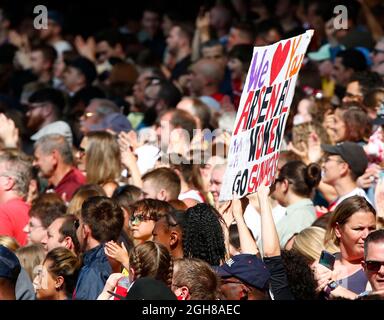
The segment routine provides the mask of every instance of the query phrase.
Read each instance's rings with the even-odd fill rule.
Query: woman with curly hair
[[[183,232],[183,249],[184,257],[189,258],[198,258],[203,260],[213,266],[217,266],[225,261],[226,254],[226,250],[220,215],[218,211],[211,206],[206,204],[199,204],[186,210],[186,223]]]

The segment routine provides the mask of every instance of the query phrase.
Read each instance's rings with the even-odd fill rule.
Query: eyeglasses
[[[384,50],[382,50],[374,48],[372,52],[375,56],[377,54],[380,53],[384,53]]]
[[[368,271],[373,272],[378,272],[383,264],[384,266],[384,261],[379,261],[367,260],[369,261],[365,261],[366,267]]]
[[[146,217],[146,216],[142,214],[138,214],[140,215],[132,216],[130,218],[130,223],[131,225],[135,224],[139,224],[144,221],[154,220],[154,219],[150,217]]]

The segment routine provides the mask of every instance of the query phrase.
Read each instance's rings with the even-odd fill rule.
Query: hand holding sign
[[[266,177],[268,187],[274,180],[282,140],[291,102],[293,98],[297,76],[313,33],[312,29],[303,34],[265,47],[255,48],[247,77],[242,94],[236,118],[228,156],[228,166],[224,176],[219,201],[230,200],[235,192],[237,198],[241,198],[250,193],[257,191],[262,182]]]

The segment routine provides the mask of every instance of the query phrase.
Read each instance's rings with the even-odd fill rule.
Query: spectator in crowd
[[[253,45],[255,40],[254,30],[254,26],[251,23],[247,22],[240,22],[235,24],[231,27],[228,39],[227,46],[227,50],[229,51],[236,45],[244,44]]]
[[[75,93],[84,88],[91,85],[97,76],[97,72],[95,66],[92,61],[85,57],[81,56],[70,61],[68,61],[63,77],[63,82],[67,91],[70,96],[73,96]]]
[[[40,45],[32,48],[30,55],[31,71],[36,77],[38,82],[47,84],[51,84],[53,79],[54,64],[57,58],[57,53],[55,49],[50,45]]]
[[[323,173],[321,181],[334,187],[338,197],[329,205],[328,210],[333,211],[343,200],[355,195],[364,196],[368,201],[368,199],[364,190],[358,187],[356,182],[357,178],[363,175],[368,165],[368,159],[362,147],[353,142],[344,142],[335,146],[329,145],[323,145],[322,148],[326,153],[322,166]]]
[[[72,200],[69,202],[67,210],[67,214],[71,214],[77,216],[75,217],[79,218],[81,214],[81,209],[83,204],[88,198],[96,196],[106,196],[106,194],[104,190],[101,186],[93,184],[85,184],[77,189],[77,190],[73,196]]]
[[[71,200],[74,193],[81,185],[85,184],[85,178],[81,171],[74,166],[74,162],[72,149],[67,140],[62,135],[56,134],[49,134],[41,137],[35,144],[35,156],[34,165],[39,169],[40,173],[48,182],[48,190],[53,189],[54,192],[67,201]]]
[[[207,262],[212,266],[218,266],[224,261],[227,253],[224,241],[224,236],[222,226],[225,222],[221,220],[220,214],[212,207],[206,204],[197,204],[197,205],[187,210],[185,214],[187,214],[185,226],[183,229],[183,249],[184,257],[189,258],[196,258],[201,259]]]
[[[180,154],[185,156],[189,149],[190,144],[192,139],[194,135],[194,131],[197,126],[196,122],[194,118],[191,114],[186,111],[178,109],[168,111],[164,112],[160,117],[160,123],[156,131],[158,140],[159,140],[161,149],[166,153],[175,153]]]
[[[382,66],[384,62],[384,37],[377,41],[375,46],[372,52],[372,64],[371,68],[373,72],[377,72],[380,76],[383,76],[382,67]]]
[[[157,168],[147,173],[142,177],[143,183],[142,189],[144,198],[155,199],[165,201],[169,201],[174,199],[178,199],[180,192],[181,187],[180,184],[180,179],[176,173],[172,169],[166,168]]]
[[[210,40],[201,44],[201,57],[205,59],[210,59],[219,63],[222,68],[225,69],[224,78],[220,85],[219,91],[224,94],[226,94],[232,97],[231,74],[230,70],[227,66],[228,58],[226,52],[225,44],[224,44],[218,40]]]
[[[88,198],[83,204],[77,227],[77,235],[80,245],[80,251],[83,252],[83,265],[80,271],[73,297],[73,299],[84,300],[95,300],[101,292],[112,270],[110,263],[104,252],[104,244],[112,240],[116,241],[120,234],[124,220],[121,208],[106,197],[99,196]]]
[[[72,146],[73,141],[71,129],[67,123],[61,120],[62,112],[65,107],[65,99],[63,93],[56,89],[46,88],[37,91],[32,94],[29,99],[28,110],[26,114],[27,118],[27,127],[34,133],[31,137],[31,140],[35,141],[47,134],[61,134],[66,138],[70,146]]]
[[[34,282],[36,289],[36,298],[39,300],[68,300],[72,299],[81,264],[80,259],[72,252],[65,248],[59,247],[49,251],[42,264],[42,268],[40,272],[34,280]]]
[[[58,56],[62,56],[64,52],[72,50],[71,44],[63,39],[62,32],[64,23],[64,19],[61,13],[57,11],[53,10],[48,10],[48,28],[43,28],[39,30],[39,35],[42,40],[46,42],[53,47],[54,47],[58,55]]]
[[[346,91],[345,95],[343,99],[343,103],[354,103],[358,105],[362,103],[364,98],[370,90],[384,86],[384,82],[382,78],[376,72],[368,71],[364,71],[362,72],[356,72],[351,78],[349,82],[346,87]]]
[[[315,208],[311,199],[315,188],[321,180],[321,167],[314,163],[307,165],[300,161],[292,161],[287,163],[281,168],[278,176],[275,180],[272,194],[273,198],[277,200],[281,206],[286,207],[286,212],[284,217],[277,223],[276,227],[279,235],[280,243],[282,248],[290,247],[291,243],[294,239],[295,234],[308,227],[315,221],[316,217]]]
[[[89,132],[83,139],[80,146],[85,153],[83,157],[80,158],[83,163],[81,167],[85,169],[87,183],[100,185],[109,197],[113,194],[114,190],[118,187],[118,183],[121,177],[122,168],[120,150],[119,146],[115,137],[110,132],[97,131]]]
[[[131,212],[130,223],[130,227],[134,240],[138,243],[142,243],[152,239],[152,234],[156,221],[163,215],[173,210],[172,206],[166,202],[154,199],[144,199],[138,201],[130,206],[129,211]]]
[[[167,39],[167,49],[169,53],[173,58],[175,64],[171,71],[171,80],[176,80],[182,75],[186,73],[191,62],[191,50],[192,32],[188,26],[183,24],[175,24],[171,29]]]
[[[196,97],[201,96],[209,96],[213,98],[218,102],[221,103],[225,95],[219,92],[220,83],[223,81],[224,75],[224,68],[217,62],[210,59],[200,59],[191,66],[190,71],[189,88],[191,95]]]
[[[328,226],[325,241],[332,241],[340,247],[340,253],[336,255],[336,260],[333,271],[318,264],[314,265],[315,275],[318,285],[318,292],[324,291],[328,295],[338,285],[356,294],[360,294],[366,290],[368,279],[362,267],[361,262],[364,256],[364,242],[368,235],[370,233],[376,229],[376,211],[369,202],[362,197],[358,196],[348,197],[338,205],[332,215]],[[328,286],[332,279],[336,281],[335,285],[331,287]]]
[[[220,204],[219,199],[220,192],[225,171],[227,167],[227,163],[225,161],[224,163],[220,163],[215,165],[212,169],[210,180],[210,185],[209,190],[213,197],[214,204],[215,208],[219,208]]]
[[[384,244],[384,231],[383,229],[371,232],[366,238],[364,242],[364,259],[363,266],[365,271],[367,275],[368,280],[372,288],[372,291],[381,291],[384,289],[383,280],[384,273],[383,269],[384,257],[384,250],[383,252]]]
[[[99,66],[106,62],[110,63],[114,60],[123,61],[125,60],[125,48],[126,43],[124,35],[118,31],[112,30],[104,30],[96,34],[95,39],[96,46],[95,55],[96,60]]]
[[[42,263],[44,259],[47,252],[46,252],[41,244],[36,243],[34,244],[30,244],[26,246],[19,248],[15,253],[19,260],[21,265],[28,275],[30,281],[33,281],[35,277],[38,272],[39,267]]]
[[[29,212],[29,221],[26,225],[23,230],[27,235],[28,243],[40,244],[42,240],[46,238],[47,234],[47,230],[50,224],[57,218],[64,215],[66,211],[66,207],[63,201],[57,194],[51,193],[41,195],[36,199],[34,201]]]
[[[23,232],[23,228],[28,224],[29,217],[28,216],[30,205],[26,203],[26,199],[32,174],[32,165],[20,156],[5,152],[0,155],[0,179],[4,179],[0,187],[0,235],[7,235],[15,238],[21,246],[25,245],[27,242],[27,234]]]
[[[174,266],[172,284],[172,289],[179,300],[217,300],[220,296],[219,290],[220,280],[218,276],[208,263],[202,260],[194,258],[175,259]]]
[[[163,245],[167,248],[174,259],[183,258],[183,229],[186,223],[186,215],[183,211],[171,210],[165,214],[160,216],[156,222],[152,231],[153,241],[159,243]]]
[[[21,268],[19,261],[15,254],[10,250],[4,246],[0,245],[0,300],[16,300],[16,284]]]
[[[226,262],[217,269],[218,273],[221,278],[221,292],[226,300],[269,300],[268,287],[270,274],[267,268],[262,261],[262,260],[254,255],[248,254],[239,254],[226,261]]]
[[[150,241],[138,245],[129,253],[129,265],[125,266],[129,269],[129,277],[130,283],[135,283],[136,280],[146,277],[152,278],[161,281],[170,288],[171,287],[173,272],[173,260],[167,249],[163,245]],[[99,295],[98,300],[105,300],[109,299],[111,295],[108,291],[110,287],[114,288],[117,284],[117,280],[123,276],[122,274],[112,274],[109,278],[107,283],[104,288],[102,293]],[[128,297],[130,293],[128,290]]]
[[[336,88],[336,95],[339,92],[340,97],[344,96],[345,89],[347,85],[350,81],[355,72],[364,71],[367,69],[367,64],[364,56],[361,52],[356,49],[346,49],[348,50],[341,51],[337,54],[335,59],[334,64],[332,75],[335,80],[336,85],[340,88],[338,92]]]
[[[48,252],[58,247],[62,247],[66,248],[71,251],[76,255],[79,253],[79,242],[76,235],[76,230],[75,226],[77,219],[76,215],[68,214],[61,217],[56,218],[49,226],[47,230],[46,237],[42,239],[41,243],[42,243],[46,252]]]
[[[84,113],[80,119],[81,120],[80,127],[80,131],[84,134],[89,132],[98,130],[97,125],[100,125],[107,116],[112,113],[119,113],[120,110],[116,104],[106,99],[101,99],[95,98],[97,99],[92,99],[90,103],[85,110]],[[93,129],[95,125],[97,129]]]

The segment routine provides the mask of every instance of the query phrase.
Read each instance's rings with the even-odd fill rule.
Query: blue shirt
[[[102,291],[107,280],[109,276],[112,272],[112,269],[107,257],[104,252],[104,245],[102,244],[86,252],[83,257],[83,266],[80,271],[74,294],[72,299],[81,300],[96,300],[99,295]]]

